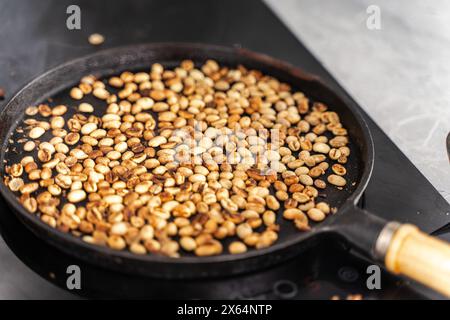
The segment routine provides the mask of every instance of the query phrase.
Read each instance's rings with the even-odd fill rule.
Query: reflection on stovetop
[[[0,198],[0,205],[3,209],[0,218],[1,233],[10,248],[26,265],[46,279],[60,287],[66,289],[67,267],[71,265],[79,265],[81,272],[81,290],[76,290],[75,294],[86,297],[97,298],[204,298],[215,299],[219,298],[232,299],[329,299],[334,296],[345,298],[350,295],[360,295],[365,299],[412,298],[424,298],[397,278],[383,272],[381,276],[382,290],[368,290],[366,283],[368,275],[367,268],[371,263],[357,257],[349,252],[345,245],[335,241],[323,241],[296,258],[270,269],[234,277],[203,280],[187,280],[179,281],[145,278],[114,272],[85,263],[61,252],[37,237],[19,222],[12,212],[8,210],[4,200]],[[12,285],[18,283],[14,277],[21,278],[21,273],[11,272],[7,280]],[[41,280],[36,277],[36,281],[27,282],[28,290],[33,290],[35,286],[42,286]],[[54,286],[46,289],[55,291],[53,295],[57,296],[62,291]],[[46,296],[53,296],[50,291]]]

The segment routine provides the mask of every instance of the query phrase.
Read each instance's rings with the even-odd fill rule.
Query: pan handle
[[[450,298],[450,244],[429,235],[419,230],[416,226],[409,224],[399,224],[395,222],[390,222],[385,227],[380,234],[375,245],[375,251],[384,261],[387,269],[396,274],[402,274],[440,292]]]
[[[450,244],[429,235],[421,231],[414,225],[395,222],[389,222],[376,216],[365,210],[352,205],[347,207],[340,217],[337,230],[342,236],[358,250],[383,263],[390,272],[406,276],[431,288],[450,298]]]

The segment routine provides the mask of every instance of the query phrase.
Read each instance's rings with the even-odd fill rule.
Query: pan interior
[[[359,121],[343,101],[330,90],[315,79],[306,77],[294,72],[292,68],[269,59],[231,49],[221,49],[213,47],[198,47],[194,49],[182,46],[177,48],[163,47],[150,50],[136,49],[128,49],[116,50],[113,54],[106,52],[74,61],[42,76],[23,89],[8,105],[6,110],[1,115],[0,133],[3,143],[1,157],[1,171],[4,175],[5,163],[18,163],[23,156],[21,146],[16,141],[24,135],[16,132],[16,128],[24,117],[24,111],[27,106],[45,102],[53,106],[61,104],[68,106],[70,115],[76,112],[76,107],[80,102],[69,98],[69,91],[72,86],[77,84],[81,77],[89,74],[93,74],[99,77],[106,77],[126,70],[135,71],[148,71],[151,64],[157,62],[169,68],[178,65],[183,59],[191,59],[198,65],[209,59],[214,59],[222,65],[233,67],[241,64],[248,68],[259,70],[291,85],[294,90],[302,91],[313,102],[321,102],[328,105],[329,109],[338,113],[342,122],[349,132],[351,154],[346,165],[347,171],[346,179],[349,183],[342,191],[328,185],[326,189],[320,191],[317,201],[324,201],[337,208],[343,205],[348,199],[356,196],[355,192],[362,178],[367,151],[362,128]],[[277,222],[281,227],[278,240],[272,247],[271,251],[287,243],[297,242],[307,238],[322,228],[332,224],[336,217],[330,217],[322,223],[313,226],[313,231],[305,233],[298,231],[291,221],[285,221],[279,211]],[[106,107],[106,102],[97,99],[89,95],[82,100],[97,106],[95,115],[100,115]],[[12,193],[2,186],[2,191],[8,201],[15,201],[15,207],[20,206]],[[21,207],[20,214],[30,216]],[[38,217],[34,217],[35,223],[42,224]]]

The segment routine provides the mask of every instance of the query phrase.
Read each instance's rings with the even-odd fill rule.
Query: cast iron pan
[[[0,138],[2,142],[2,148],[0,156],[0,172],[5,176],[5,161],[18,160],[23,156],[14,150],[21,150],[16,142],[10,139],[13,135],[16,127],[23,117],[25,108],[52,98],[52,105],[65,104],[72,107],[80,103],[68,97],[67,91],[71,86],[76,85],[81,77],[90,74],[101,77],[119,73],[125,70],[149,70],[151,64],[157,62],[169,67],[174,66],[184,59],[191,59],[198,64],[208,59],[214,59],[223,64],[231,66],[242,64],[247,67],[258,69],[283,81],[302,91],[312,100],[323,102],[339,114],[342,122],[349,132],[352,153],[346,166],[348,173],[346,179],[351,182],[342,192],[330,186],[323,193],[322,197],[333,206],[338,207],[338,212],[319,224],[313,226],[311,232],[300,232],[293,227],[292,222],[279,219],[281,227],[278,241],[271,247],[259,250],[251,250],[246,253],[237,255],[224,254],[210,257],[196,257],[185,253],[177,259],[152,254],[140,256],[124,251],[118,251],[86,243],[78,238],[51,228],[34,215],[30,214],[20,205],[15,196],[4,184],[0,182],[0,191],[12,209],[25,225],[40,237],[67,253],[95,264],[118,271],[154,277],[173,278],[198,278],[231,275],[267,267],[286,260],[307,248],[315,245],[317,239],[338,237],[343,239],[370,258],[384,260],[389,247],[402,227],[396,224],[387,222],[358,208],[356,204],[370,179],[374,158],[374,149],[370,131],[359,113],[314,76],[306,73],[290,65],[267,56],[242,49],[196,44],[175,44],[148,44],[110,49],[72,61],[51,70],[29,83],[10,100],[0,115]],[[450,280],[449,270],[436,267],[435,272],[447,272],[444,276]],[[404,271],[387,264],[388,269],[397,272]],[[444,257],[449,260],[450,254]]]

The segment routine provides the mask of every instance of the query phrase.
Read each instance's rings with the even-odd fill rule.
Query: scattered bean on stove
[[[88,38],[88,42],[93,45],[98,45],[102,44],[105,40],[104,36],[98,33],[92,33]]]

